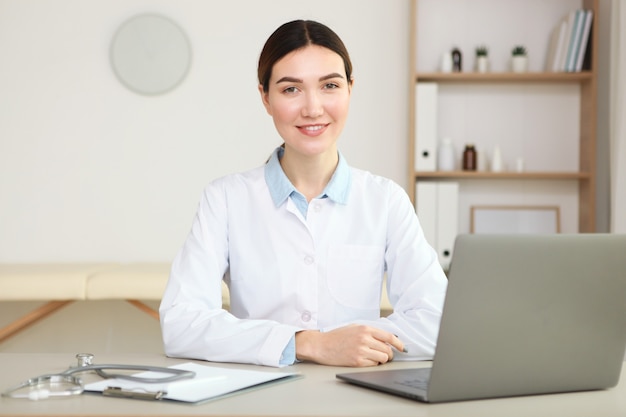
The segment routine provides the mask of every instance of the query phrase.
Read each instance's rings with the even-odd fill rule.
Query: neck
[[[321,194],[333,175],[338,163],[338,156],[337,149],[334,147],[325,153],[313,156],[304,156],[295,152],[291,151],[286,147],[285,152],[280,161],[283,170],[288,178],[299,192],[303,194],[306,198],[309,201]]]

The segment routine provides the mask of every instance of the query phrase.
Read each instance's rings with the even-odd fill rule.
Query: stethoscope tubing
[[[152,366],[109,364],[102,365],[87,365],[75,368],[71,368],[62,373],[62,375],[72,375],[85,372],[94,371],[104,379],[120,379],[145,383],[164,383],[173,382],[182,379],[193,378],[196,372],[177,369]],[[106,372],[107,369],[114,370],[140,371],[164,373],[171,374],[167,377],[142,377],[124,374],[112,373]]]
[[[144,383],[166,383],[194,377],[196,372],[191,371],[169,368],[153,366],[135,365],[111,364],[100,364],[98,365],[90,364],[76,367],[72,367],[61,373],[41,375],[27,380],[2,392],[1,396],[17,398],[32,398],[32,394],[17,394],[17,391],[26,388],[41,388],[45,385],[50,385],[56,383],[65,383],[71,386],[63,391],[55,391],[53,396],[68,396],[81,394],[84,390],[84,386],[82,380],[75,375],[92,371],[105,379],[120,379]],[[171,376],[163,377],[144,377],[118,373],[105,372],[108,370],[141,371],[165,373]]]

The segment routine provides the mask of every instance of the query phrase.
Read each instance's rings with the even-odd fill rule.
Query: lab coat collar
[[[273,201],[276,207],[284,203],[291,194],[298,191],[289,180],[283,170],[279,161],[284,153],[282,146],[275,149],[265,167],[265,179],[267,184]],[[320,197],[326,197],[339,204],[346,204],[349,194],[351,186],[351,175],[350,168],[342,154],[338,151],[339,161],[337,167],[330,180]]]

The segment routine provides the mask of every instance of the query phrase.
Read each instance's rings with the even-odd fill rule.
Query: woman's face
[[[329,49],[315,45],[311,45],[290,53],[275,63],[269,83],[269,89],[267,93],[259,86],[262,98],[267,111],[272,117],[277,130],[285,142],[286,147],[304,156],[313,156],[331,152],[336,155],[336,142],[345,124],[348,113],[352,80],[347,80],[343,60],[338,54]]]

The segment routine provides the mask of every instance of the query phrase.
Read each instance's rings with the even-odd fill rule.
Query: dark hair
[[[327,48],[337,53],[343,60],[348,83],[351,79],[352,71],[352,64],[347,50],[344,44],[337,34],[326,26],[318,22],[309,20],[295,20],[284,24],[274,31],[265,44],[260,55],[258,66],[258,79],[265,92],[269,92],[269,81],[271,77],[274,64],[282,58],[291,52],[309,45],[315,45]]]

